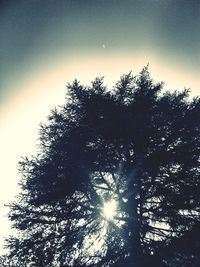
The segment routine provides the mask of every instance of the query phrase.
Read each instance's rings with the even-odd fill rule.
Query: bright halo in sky
[[[115,200],[111,200],[109,201],[104,203],[103,206],[102,210],[102,214],[105,219],[110,221],[114,219],[114,217],[116,214],[116,212],[117,204]]]

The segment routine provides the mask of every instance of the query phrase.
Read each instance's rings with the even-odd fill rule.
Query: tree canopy
[[[170,92],[163,92],[163,83],[154,83],[149,74],[148,68],[144,67],[137,77],[131,74],[123,75],[114,87],[109,91],[104,85],[103,78],[97,78],[88,86],[83,86],[76,80],[67,86],[66,101],[64,105],[53,110],[48,118],[48,123],[40,125],[40,146],[36,157],[25,158],[20,162],[21,184],[22,191],[14,203],[10,204],[9,217],[19,234],[8,238],[7,243],[9,250],[8,257],[13,261],[13,266],[40,267],[92,266],[96,267],[123,266],[152,266],[176,266],[176,256],[168,253],[166,258],[164,251],[172,246],[175,239],[183,238],[200,220],[200,180],[199,176],[200,150],[200,98],[189,99],[189,90]]]

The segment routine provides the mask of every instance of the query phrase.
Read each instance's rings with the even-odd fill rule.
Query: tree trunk
[[[138,211],[138,202],[135,198],[135,196],[133,196],[129,199],[128,208],[129,208],[130,220],[128,225],[129,245],[129,252],[131,257],[136,258],[140,257],[143,255],[141,243],[141,224],[140,217]]]

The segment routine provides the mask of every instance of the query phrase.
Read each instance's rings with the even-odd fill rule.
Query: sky
[[[96,77],[105,77],[105,82],[111,89],[121,75],[130,72],[137,74],[148,62],[151,75],[155,82],[164,81],[166,90],[181,90],[185,88],[190,88],[192,97],[200,94],[199,84],[200,77],[200,0],[194,0],[57,0],[0,0],[0,6],[0,149],[0,163],[1,167],[0,186],[0,252],[3,245],[3,238],[11,234],[10,225],[6,215],[8,209],[3,205],[9,203],[19,191],[18,183],[21,177],[18,171],[18,162],[22,156],[28,156],[37,152],[39,123],[45,121],[50,112],[55,106],[64,104],[67,83],[72,81],[76,78],[87,86]]]

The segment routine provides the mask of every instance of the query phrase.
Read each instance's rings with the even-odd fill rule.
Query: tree
[[[6,255],[1,255],[0,258],[0,266],[3,267],[13,267],[15,266],[11,265],[11,261],[7,255],[5,254]]]
[[[182,236],[180,238],[174,237],[170,242],[164,249],[160,251],[165,257],[167,261],[169,266],[178,267],[196,267],[200,266],[200,252],[199,254],[200,248],[200,223],[194,225],[192,229],[188,231]]]
[[[189,231],[200,220],[200,181],[199,177],[200,127],[199,117],[200,113],[200,98],[188,100],[189,91],[185,90],[181,92],[162,92],[163,83],[153,83],[146,66],[138,76],[123,75],[113,89],[108,91],[101,78],[95,79],[90,86],[84,87],[76,80],[67,86],[66,104],[52,111],[47,124],[40,126],[40,148],[36,157],[22,159],[20,163],[20,170],[22,174],[21,185],[22,191],[17,200],[11,204],[9,217],[18,232],[18,236],[8,238],[7,243],[9,250],[9,256],[17,265],[30,267],[99,266],[164,266],[165,257],[159,258],[160,249],[171,242],[175,237],[179,238]]]

